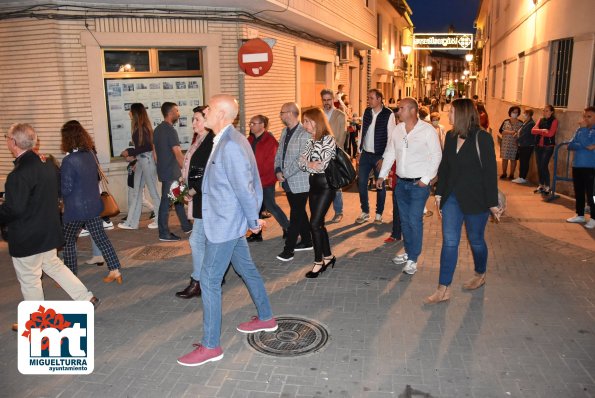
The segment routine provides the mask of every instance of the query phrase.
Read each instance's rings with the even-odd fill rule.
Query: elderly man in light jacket
[[[310,135],[299,121],[300,111],[296,103],[290,102],[283,104],[280,113],[280,117],[285,126],[280,139],[275,159],[275,170],[277,178],[286,193],[290,208],[290,222],[287,233],[284,250],[276,258],[282,261],[292,261],[295,251],[313,250],[312,240],[309,221],[306,209],[309,191],[309,173],[302,171],[298,165],[298,159],[303,152]],[[302,236],[301,241],[296,244],[298,235]]]

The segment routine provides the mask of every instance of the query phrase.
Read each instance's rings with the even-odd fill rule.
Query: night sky
[[[454,25],[456,33],[474,33],[473,22],[477,14],[479,4],[480,0],[409,0],[408,3],[413,12],[412,18],[415,28],[415,33],[447,33],[449,25]]]

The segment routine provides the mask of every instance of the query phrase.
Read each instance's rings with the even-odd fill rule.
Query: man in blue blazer
[[[262,331],[275,331],[278,326],[273,316],[269,300],[261,277],[251,257],[245,235],[248,228],[254,233],[259,233],[265,222],[258,217],[262,201],[262,188],[256,162],[250,145],[244,135],[237,131],[232,124],[238,113],[238,103],[232,96],[220,94],[210,98],[208,107],[205,111],[207,127],[211,128],[216,135],[213,141],[213,148],[204,173],[202,189],[202,209],[204,230],[207,240],[200,280],[203,306],[203,339],[196,349],[178,359],[178,363],[185,366],[196,366],[223,358],[223,352],[220,345],[221,321],[222,314],[221,303],[221,281],[230,262],[245,283],[256,306],[258,314],[249,321],[238,325],[237,330],[244,333],[254,333]]]

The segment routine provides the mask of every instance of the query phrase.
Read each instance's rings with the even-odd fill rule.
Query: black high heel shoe
[[[305,277],[308,278],[316,278],[322,273],[325,271],[328,265],[323,263],[316,263],[315,261],[314,266],[315,267],[318,265],[322,266],[321,267],[318,271],[314,271],[312,270],[306,273]]]
[[[336,262],[336,258],[334,255],[332,258],[328,259],[329,258],[324,258],[323,260],[325,267],[331,266],[333,269]]]

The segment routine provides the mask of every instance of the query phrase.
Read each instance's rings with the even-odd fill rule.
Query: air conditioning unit
[[[353,48],[353,44],[350,42],[339,42],[339,59],[340,63],[344,64],[345,63],[350,63],[353,59],[354,53]]]

